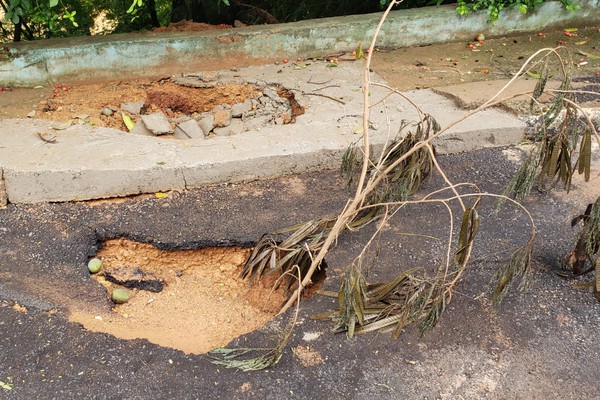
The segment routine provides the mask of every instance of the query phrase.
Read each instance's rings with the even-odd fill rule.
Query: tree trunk
[[[15,24],[13,38],[13,42],[19,42],[21,41],[22,29],[22,23],[20,20],[19,23]]]
[[[183,19],[212,24],[219,24],[224,23],[229,24],[233,23],[234,7],[228,6],[216,0],[173,0],[172,5],[172,12],[170,20],[172,22],[177,22],[183,20]]]
[[[157,13],[155,0],[148,0],[147,4],[149,11],[153,27],[160,27],[160,22],[159,22]]]

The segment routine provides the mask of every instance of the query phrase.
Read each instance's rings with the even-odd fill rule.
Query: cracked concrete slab
[[[227,137],[193,140],[173,140],[132,134],[113,129],[75,125],[63,130],[52,131],[52,121],[21,119],[6,119],[0,127],[0,168],[4,169],[7,197],[11,203],[27,203],[94,199],[197,187],[202,185],[226,182],[236,182],[337,167],[346,148],[361,139],[362,88],[363,62],[341,63],[337,68],[329,68],[322,62],[308,62],[299,70],[289,65],[268,65],[221,72],[219,83],[250,81],[281,85],[293,92],[305,111],[293,124],[276,125]],[[398,95],[381,86],[373,86],[370,91],[370,131],[372,146],[381,147],[396,136],[403,121],[416,121],[419,115],[411,102],[419,106],[422,112],[431,114],[443,128],[468,115],[469,111],[461,109],[451,100],[431,90],[417,90]],[[501,110],[490,109],[468,117],[442,134],[436,142],[439,153],[455,153],[488,147],[514,144],[521,139],[525,126],[523,121]],[[39,135],[50,132],[57,138],[52,143],[42,140]],[[386,85],[380,77],[373,75],[373,81]],[[316,76],[321,84],[314,84]]]

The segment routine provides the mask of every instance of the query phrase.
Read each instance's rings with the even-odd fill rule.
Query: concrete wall
[[[0,85],[27,86],[52,82],[66,82],[120,79],[128,77],[167,75],[184,71],[208,70],[247,65],[287,58],[321,56],[355,49],[360,42],[366,47],[382,14],[381,13],[311,20],[284,24],[255,26],[233,29],[202,32],[152,32],[89,37],[45,40],[4,45],[8,52],[0,52]],[[580,0],[581,9],[576,12],[566,11],[560,2],[545,3],[526,15],[514,9],[503,12],[499,21],[493,25],[487,23],[485,12],[463,17],[456,15],[454,6],[439,6],[392,12],[384,24],[378,46],[390,48],[471,39],[479,32],[485,32],[488,37],[566,26],[596,25],[600,23],[600,0]]]

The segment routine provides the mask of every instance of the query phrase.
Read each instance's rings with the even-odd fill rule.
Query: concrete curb
[[[258,79],[270,84],[280,84],[297,94],[296,98],[306,109],[305,114],[298,117],[296,123],[245,132],[235,136],[196,140],[173,140],[132,134],[110,129],[79,125],[55,132],[56,143],[45,143],[37,134],[50,131],[51,121],[18,119],[3,120],[0,129],[0,168],[3,172],[8,201],[14,203],[83,200],[198,187],[206,184],[241,181],[338,167],[342,154],[350,144],[360,139],[361,134],[356,134],[362,107],[361,81],[364,67],[362,62],[342,63],[336,68],[329,68],[319,61],[299,70],[291,66],[268,65],[224,72],[220,80]],[[510,114],[490,109],[467,119],[443,134],[437,144],[439,153],[461,152],[485,147],[514,144],[521,139],[526,124]],[[399,96],[388,96],[389,91],[373,85],[370,98],[372,103],[371,122],[374,128],[371,133],[373,146],[379,148],[396,135],[403,120],[417,121],[417,113],[409,102]],[[437,120],[443,128],[468,112],[457,107],[453,101],[430,90],[422,90],[403,93]],[[317,88],[306,84],[314,75],[327,85],[318,93],[341,99],[343,104],[324,97],[304,95]]]
[[[284,58],[311,57],[353,50],[361,42],[365,47],[370,41],[382,13],[311,20],[277,25],[268,25],[204,32],[181,32],[141,33],[38,41],[6,45],[8,53],[0,56],[0,85],[28,86],[53,82],[70,82],[94,79],[100,80],[179,73],[191,69],[218,69],[268,62]],[[594,25],[600,22],[600,0],[580,0],[581,9],[574,13],[564,9],[560,2],[548,2],[537,7],[527,16],[514,9],[503,12],[502,18],[495,25],[487,24],[484,11],[463,18],[456,14],[454,6],[439,6],[392,12],[384,24],[377,46],[391,48],[471,39],[480,31],[490,37],[570,25]]]

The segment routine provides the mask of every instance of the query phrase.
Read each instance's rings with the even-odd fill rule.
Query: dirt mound
[[[187,20],[182,20],[178,22],[172,23],[167,26],[159,27],[153,29],[154,32],[177,31],[194,31],[198,32],[210,30],[215,30],[232,28],[232,26],[226,24],[212,25],[211,24],[195,22]]]

